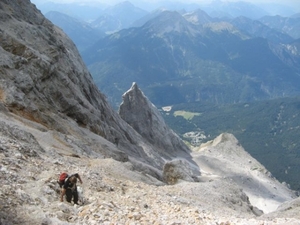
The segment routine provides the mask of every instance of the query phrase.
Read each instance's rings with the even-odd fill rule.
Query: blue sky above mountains
[[[249,2],[255,4],[268,4],[266,3],[278,4],[287,6],[292,7],[295,11],[300,11],[300,1],[298,0],[248,0],[245,2]],[[96,2],[108,4],[114,4],[125,1],[123,0],[109,0],[111,1],[103,0],[53,0],[31,0],[32,3],[36,4],[40,4],[51,1],[51,2],[64,3],[70,3],[77,2],[81,3]],[[173,1],[169,0],[147,0],[141,1],[139,0],[138,2],[152,3],[167,2],[177,2],[194,3],[203,4],[212,2],[212,0],[179,0]],[[228,1],[229,2],[236,2],[239,0],[225,0],[227,1],[222,1],[224,2]],[[135,1],[135,0],[131,1],[134,5]]]

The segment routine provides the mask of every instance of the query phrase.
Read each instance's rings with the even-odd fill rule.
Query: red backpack
[[[67,173],[64,172],[60,174],[58,181],[57,181],[61,188],[64,184],[65,182],[65,181],[69,176]]]

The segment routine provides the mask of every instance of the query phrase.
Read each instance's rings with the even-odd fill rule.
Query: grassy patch
[[[195,117],[193,116],[200,116],[201,114],[202,113],[197,113],[185,111],[179,110],[181,111],[175,111],[174,114],[175,117],[180,116],[187,120],[191,120]]]

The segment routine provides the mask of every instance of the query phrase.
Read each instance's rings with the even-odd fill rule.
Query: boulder
[[[183,159],[175,159],[171,161],[165,163],[163,170],[163,178],[166,183],[171,185],[175,184],[180,180],[188,181],[189,182],[193,182],[197,181],[197,179],[194,175],[190,164],[187,160]]]

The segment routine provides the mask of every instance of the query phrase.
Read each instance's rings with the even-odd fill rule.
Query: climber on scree
[[[78,195],[76,183],[78,178],[79,180],[82,185],[82,181],[78,173],[76,173],[72,175],[67,177],[64,182],[61,186],[62,188],[61,192],[60,201],[63,202],[64,195],[66,195],[66,200],[67,202],[71,202],[73,198],[73,200],[74,204],[78,204]]]

